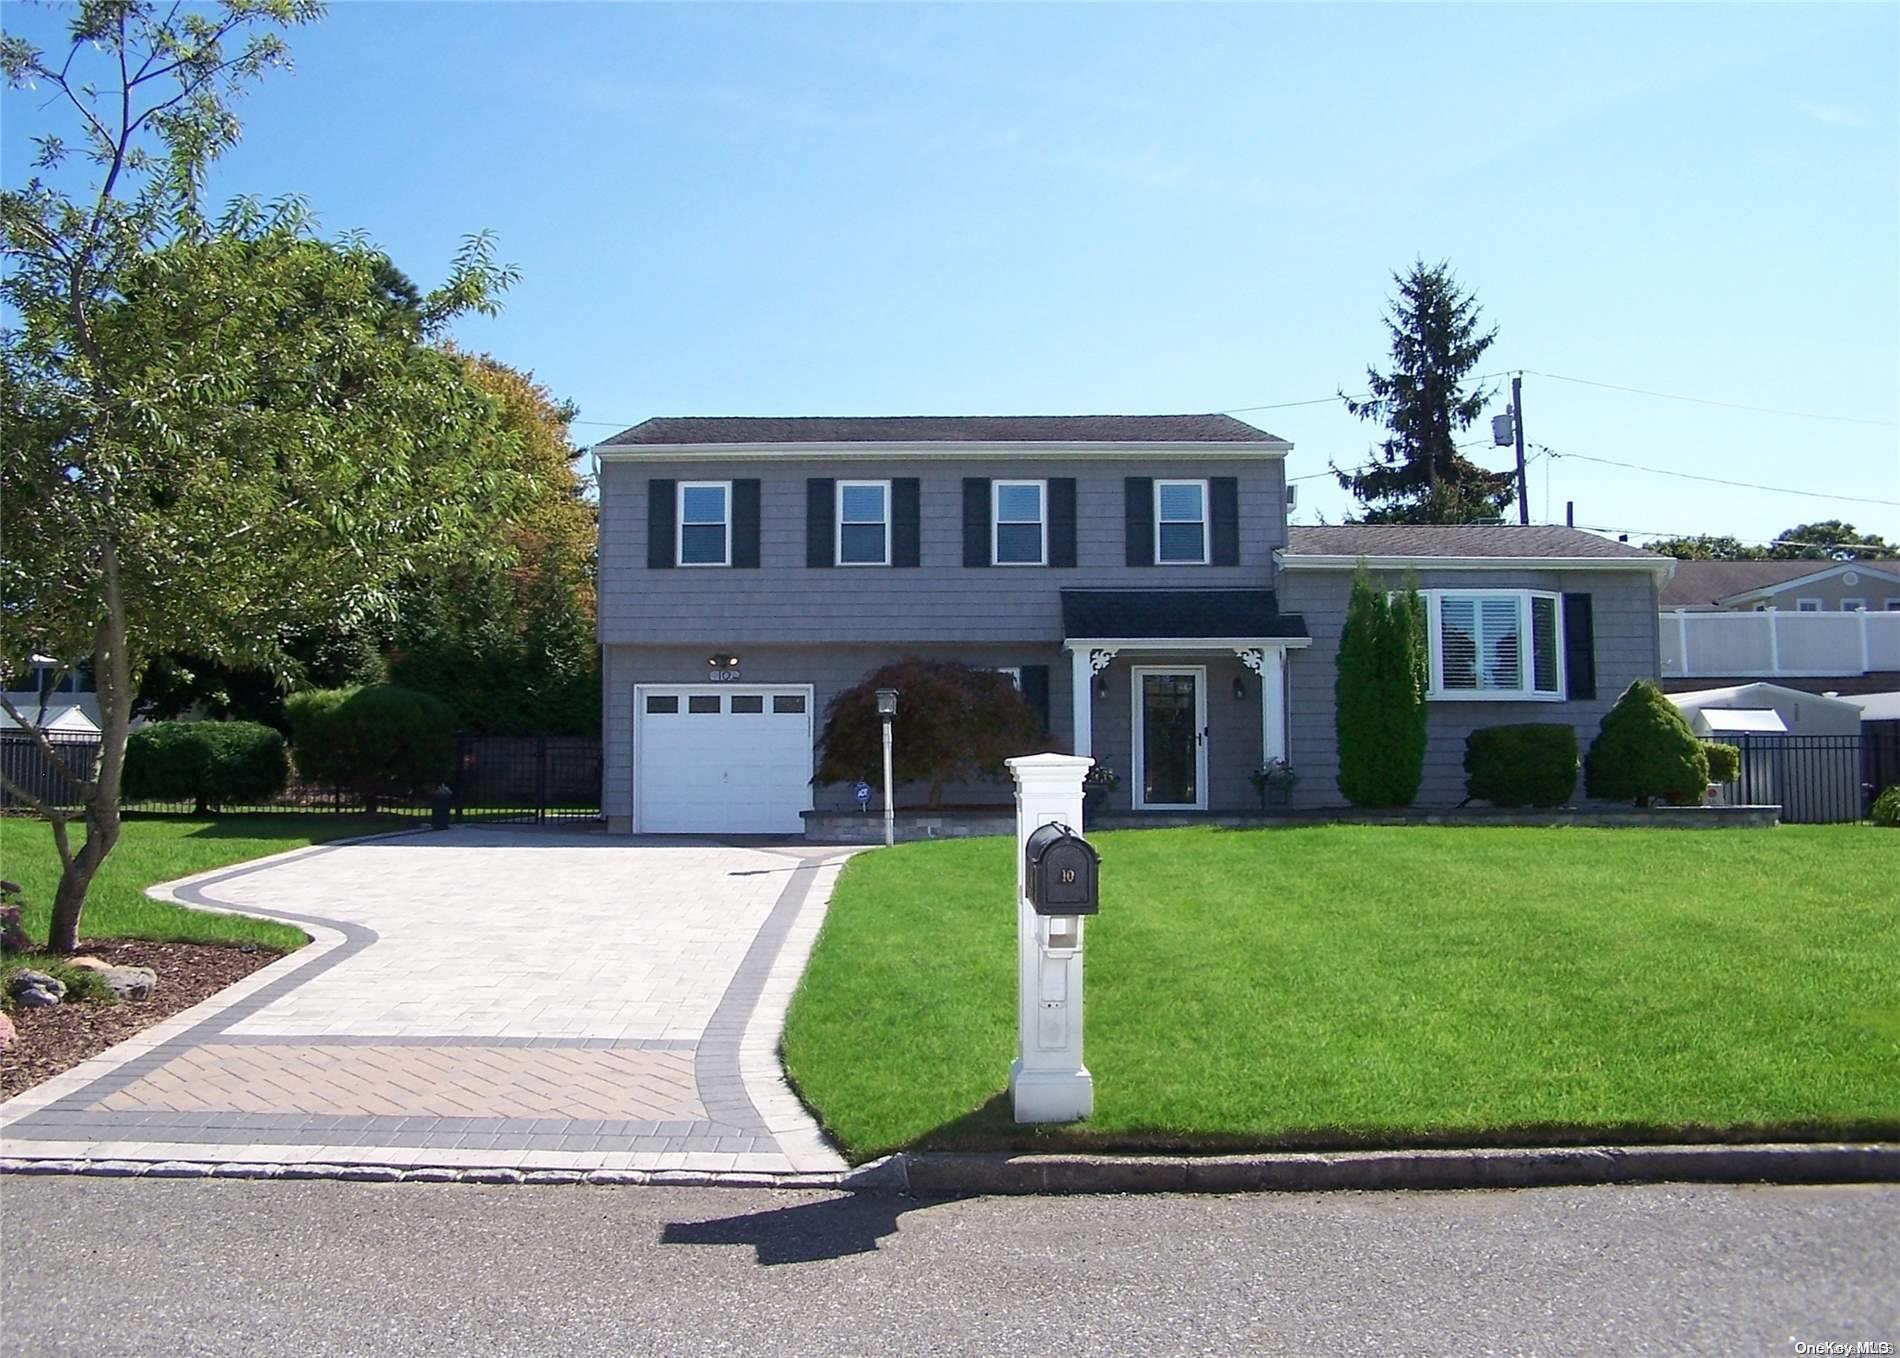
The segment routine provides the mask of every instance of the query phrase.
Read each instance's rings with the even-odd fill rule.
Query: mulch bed
[[[274,950],[259,948],[249,951],[240,946],[122,940],[91,940],[83,942],[81,954],[115,965],[150,967],[158,973],[158,986],[150,998],[140,1001],[63,1003],[47,1009],[17,1009],[11,1015],[18,1032],[18,1042],[0,1053],[0,1100],[22,1092],[161,1021],[196,1004],[284,955]]]

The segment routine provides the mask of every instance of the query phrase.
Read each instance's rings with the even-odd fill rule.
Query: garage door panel
[[[634,757],[640,830],[649,833],[800,833],[800,812],[811,805],[812,740],[808,687],[711,692],[653,686],[643,689]]]

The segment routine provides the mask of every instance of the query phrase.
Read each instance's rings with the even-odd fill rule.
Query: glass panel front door
[[[1199,676],[1191,672],[1151,673],[1140,674],[1140,710],[1142,802],[1147,807],[1198,806],[1200,802],[1199,772],[1201,735],[1199,712]]]

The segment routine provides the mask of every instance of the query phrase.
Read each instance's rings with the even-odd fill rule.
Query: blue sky
[[[246,136],[214,176],[212,196],[306,194],[329,231],[364,230],[421,282],[438,281],[462,234],[491,227],[523,275],[501,318],[464,323],[459,339],[527,369],[580,406],[585,440],[653,414],[1230,411],[1360,390],[1367,362],[1383,363],[1389,274],[1418,257],[1449,260],[1500,330],[1487,364],[1839,418],[1821,420],[1659,400],[1534,375],[1525,380],[1530,440],[1570,456],[1532,464],[1532,515],[1637,532],[1729,532],[1758,540],[1801,520],[1836,517],[1900,538],[1900,508],[1700,484],[1592,463],[1585,456],[1804,490],[1900,502],[1900,10],[1888,5],[1124,7],[344,3],[292,38],[297,70],[270,78],[240,105]],[[1243,415],[1296,443],[1290,475],[1361,462],[1376,432],[1324,403]],[[3,175],[17,184],[43,97],[6,95]],[[7,30],[56,39],[60,10],[0,4]],[[1300,521],[1346,514],[1344,493],[1320,478],[1303,482]],[[1471,450],[1501,468],[1509,450]]]

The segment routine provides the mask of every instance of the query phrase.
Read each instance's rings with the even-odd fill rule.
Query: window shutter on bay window
[[[1048,517],[1048,566],[1072,569],[1077,563],[1077,507],[1075,478],[1052,478],[1047,481],[1048,499],[1046,510]]]
[[[807,478],[807,567],[812,568],[828,568],[835,565],[834,513],[835,507],[835,481],[831,478]]]
[[[1597,695],[1596,671],[1594,653],[1593,608],[1592,594],[1587,593],[1565,593],[1562,597],[1562,624],[1564,639],[1567,698],[1572,699],[1594,699]]]
[[[733,568],[758,568],[760,564],[761,482],[757,477],[733,480],[731,506],[732,562]]]
[[[992,565],[991,534],[991,481],[986,478],[964,478],[963,483],[963,563],[965,567],[986,567]]]
[[[1125,483],[1126,564],[1131,567],[1154,566],[1154,483],[1151,477],[1126,477]]]
[[[893,567],[918,567],[920,563],[920,478],[893,478],[891,496],[891,562]]]
[[[648,568],[670,568],[676,566],[676,544],[677,484],[674,479],[655,479],[648,482]]]

